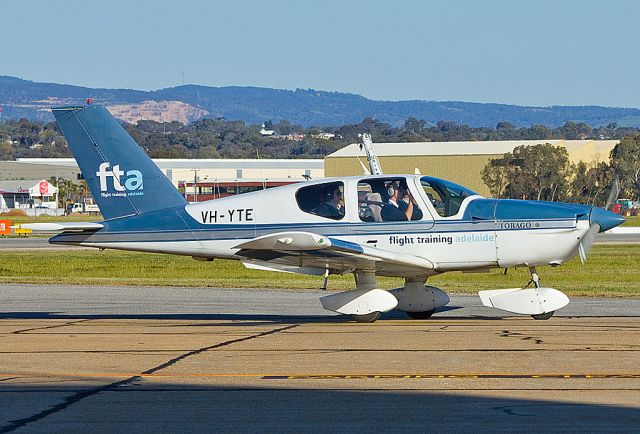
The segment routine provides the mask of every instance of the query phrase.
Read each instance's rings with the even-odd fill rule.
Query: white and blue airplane
[[[229,259],[241,261],[246,268],[325,276],[350,273],[355,275],[355,289],[322,297],[321,302],[325,309],[352,316],[358,322],[373,322],[382,314],[397,308],[413,318],[425,319],[450,301],[447,293],[425,283],[429,277],[451,271],[484,271],[494,268],[529,267],[531,280],[525,287],[479,291],[483,305],[545,320],[569,302],[567,296],[555,289],[541,286],[536,267],[545,265],[556,266],[578,256],[584,261],[596,234],[621,224],[625,219],[598,207],[571,204],[485,198],[466,188],[445,180],[422,175],[376,175],[321,179],[210,201],[190,204],[104,107],[95,105],[53,108],[53,114],[73,153],[105,220],[101,222],[31,224],[30,229],[61,232],[50,239],[49,243],[190,256],[198,260]],[[404,277],[404,286],[390,291],[379,289],[376,276]]]

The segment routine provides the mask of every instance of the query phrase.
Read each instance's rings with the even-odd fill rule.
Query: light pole
[[[198,169],[193,169],[194,175],[194,202],[198,202],[198,196],[197,177]]]

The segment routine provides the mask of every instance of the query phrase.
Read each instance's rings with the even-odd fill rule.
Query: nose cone
[[[603,232],[615,227],[625,222],[624,218],[612,212],[597,207],[593,207],[590,216],[590,224],[598,224],[600,227],[600,232]]]

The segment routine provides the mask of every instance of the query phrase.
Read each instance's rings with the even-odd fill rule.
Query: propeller
[[[620,190],[620,184],[618,176],[615,176],[611,184],[611,186],[604,208],[608,211],[612,205],[618,197]]]
[[[579,255],[581,263],[585,263],[588,255],[592,247],[596,234],[600,232],[600,225],[597,223],[592,223],[589,229],[579,242],[578,247]]]

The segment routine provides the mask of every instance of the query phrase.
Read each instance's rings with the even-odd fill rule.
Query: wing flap
[[[325,271],[325,268],[309,267],[302,267],[293,265],[281,264],[263,261],[242,261],[242,263],[246,268],[264,271],[271,271],[296,274],[302,274],[320,276],[324,275]]]

